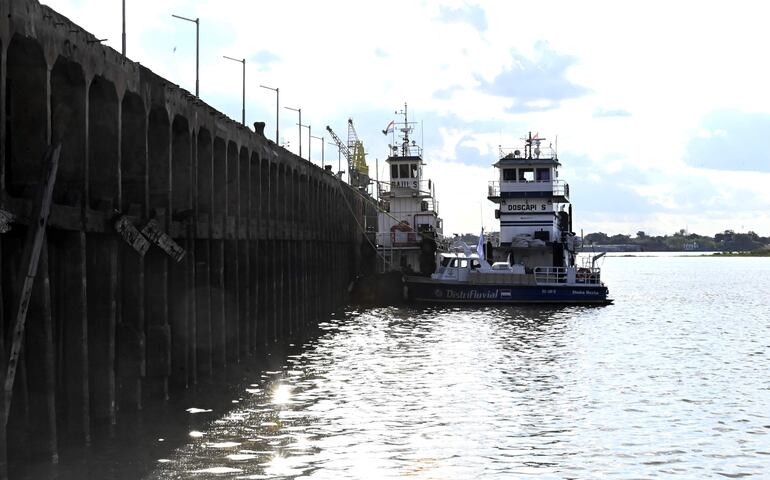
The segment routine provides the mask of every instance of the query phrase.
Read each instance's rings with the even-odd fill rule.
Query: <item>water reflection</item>
[[[638,262],[614,283],[624,301],[611,307],[509,308],[381,308],[339,316],[322,325],[323,334],[286,359],[283,368],[267,372],[245,389],[231,413],[219,416],[167,461],[161,462],[149,478],[515,478],[534,476],[548,478],[761,476],[770,470],[770,368],[767,359],[770,324],[756,321],[766,306],[752,298],[743,304],[725,303],[723,312],[713,309],[714,296],[695,297],[675,291],[676,282],[645,282],[650,269],[670,268],[670,264],[650,266],[649,259],[622,259]],[[714,263],[696,264],[705,278],[717,277]],[[768,291],[770,274],[763,276],[763,286],[747,285],[748,290]],[[613,270],[605,268],[605,274],[612,280]]]
[[[273,387],[272,399],[272,403],[278,405],[283,405],[287,404],[291,402],[291,393],[293,388],[291,385],[283,383],[279,383]]]

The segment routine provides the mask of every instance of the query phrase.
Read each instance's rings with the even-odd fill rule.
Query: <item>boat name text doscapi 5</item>
[[[537,210],[538,205],[532,204],[507,204],[507,211],[532,211]],[[540,204],[540,211],[547,211],[547,204]]]

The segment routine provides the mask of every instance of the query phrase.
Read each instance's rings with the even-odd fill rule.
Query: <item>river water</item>
[[[609,257],[603,263],[603,274],[616,304],[607,307],[381,308],[341,313],[322,325],[324,332],[287,358],[280,369],[263,372],[236,397],[237,406],[225,414],[216,411],[195,413],[203,427],[191,432],[187,443],[159,460],[147,478],[419,478],[671,478],[770,477],[770,258],[712,258],[659,255],[646,257]]]
[[[149,439],[144,451],[158,452],[142,473],[147,479],[218,478],[420,479],[525,478],[770,478],[770,258],[717,258],[656,255],[605,258],[602,273],[616,304],[604,307],[379,308],[341,312],[321,325],[321,334],[289,351],[271,370],[253,371],[237,387],[224,393],[227,406],[203,399],[180,407],[181,433],[174,446],[160,448],[165,438]]]

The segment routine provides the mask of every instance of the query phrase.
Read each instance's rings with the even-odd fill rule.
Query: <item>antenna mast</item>
[[[402,148],[402,156],[408,156],[409,144],[409,139],[408,134],[409,132],[407,103],[405,102],[403,111],[398,112],[398,111],[394,113],[399,114],[404,114],[404,125],[401,131],[403,135]]]

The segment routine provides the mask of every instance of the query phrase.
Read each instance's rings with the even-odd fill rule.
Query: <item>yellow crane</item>
[[[340,150],[347,160],[348,164],[349,179],[348,183],[355,188],[366,189],[370,182],[369,171],[365,157],[366,155],[363,143],[359,138],[355,129],[352,118],[348,118],[348,139],[347,144],[343,143],[330,126],[325,127]]]

